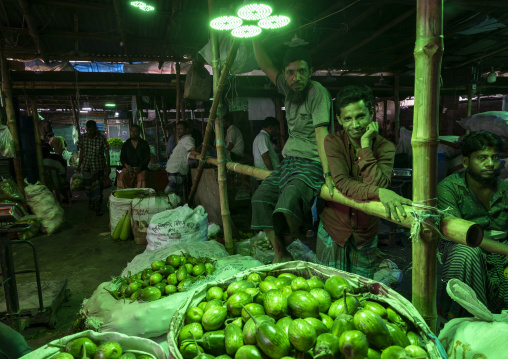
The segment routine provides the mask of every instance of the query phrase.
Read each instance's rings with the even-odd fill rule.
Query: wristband
[[[331,176],[331,172],[327,172],[323,174],[323,176],[326,180],[326,176],[327,177]]]

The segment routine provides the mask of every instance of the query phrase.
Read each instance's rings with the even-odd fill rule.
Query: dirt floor
[[[36,349],[53,340],[72,333],[72,325],[84,299],[90,297],[100,283],[107,281],[113,276],[120,274],[124,267],[137,255],[144,251],[145,246],[136,244],[131,240],[125,242],[112,240],[109,231],[109,218],[107,209],[102,217],[97,217],[94,212],[88,209],[88,203],[84,193],[74,192],[72,207],[64,204],[65,222],[62,228],[52,235],[40,235],[30,240],[37,249],[42,282],[68,279],[67,288],[69,292],[68,301],[64,302],[56,313],[56,327],[51,328],[44,324],[27,326],[22,332],[31,348]],[[403,272],[403,280],[395,289],[411,301],[411,243],[402,231],[397,231],[395,238],[389,245],[379,245],[379,259],[388,258],[394,261]],[[33,267],[32,254],[28,247],[18,245],[14,250],[16,271]],[[248,230],[249,216],[248,204],[244,206],[246,210],[231,211],[238,214],[235,219],[239,230]],[[19,274],[17,278],[18,283],[35,282],[34,274]],[[312,249],[315,249],[315,236],[306,236],[307,232],[302,235],[302,241]],[[383,225],[379,239],[388,238],[388,227]],[[0,301],[4,300],[2,291]],[[30,295],[37,296],[35,291]]]

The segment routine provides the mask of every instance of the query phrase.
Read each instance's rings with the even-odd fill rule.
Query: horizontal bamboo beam
[[[479,246],[484,249],[493,253],[508,254],[508,245],[504,245],[490,240],[483,239],[486,244],[482,247],[483,230],[480,225],[460,218],[448,217],[443,219],[440,230],[445,238],[454,242],[473,247]],[[377,201],[364,201],[360,202],[345,196],[335,189],[333,199],[329,194],[328,188],[322,188],[320,197],[328,201],[336,202],[362,211],[366,213],[392,222],[410,229],[414,221],[410,215],[398,222],[391,218],[386,217],[385,213],[385,209],[381,202]],[[227,169],[231,171],[251,176],[259,179],[263,179],[269,176],[271,171],[257,168],[233,162],[226,162]],[[213,165],[217,165],[217,159],[212,157],[207,157],[206,162]],[[404,206],[406,213],[412,212],[412,206]],[[189,155],[189,158],[200,160],[200,156],[195,155]]]

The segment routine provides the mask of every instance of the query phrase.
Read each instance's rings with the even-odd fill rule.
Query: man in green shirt
[[[448,176],[438,186],[437,191],[439,208],[456,217],[477,223],[483,228],[486,236],[507,244],[506,234],[508,230],[508,184],[498,178],[500,171],[500,153],[503,149],[503,140],[496,135],[485,131],[480,131],[466,135],[461,144],[462,162],[467,171]],[[494,313],[499,313],[503,310],[508,308],[508,279],[503,274],[504,268],[508,267],[508,261],[505,256],[493,253],[488,253],[478,247],[473,248],[446,240],[440,242],[440,250],[442,254],[443,270],[442,276],[443,286],[441,301],[441,314],[448,318],[470,316],[466,310],[449,298],[445,289],[447,282],[453,278],[458,279],[470,286],[475,292],[479,300],[484,304]]]

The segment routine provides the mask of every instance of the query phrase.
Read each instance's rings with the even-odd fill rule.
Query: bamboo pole
[[[394,126],[395,144],[398,144],[400,135],[400,107],[399,86],[399,76],[400,75],[396,74],[394,80],[394,106],[395,104],[394,114],[395,118],[394,119]]]
[[[176,62],[175,66],[176,70],[176,120],[175,120],[177,125],[178,124],[180,119],[180,109],[181,105],[180,96],[180,63]],[[179,137],[177,133],[175,131],[175,138],[178,142],[179,138]]]
[[[483,231],[480,225],[460,218],[452,217],[447,217],[442,220],[440,224],[440,230],[444,237],[454,242],[472,247],[482,246]],[[345,196],[336,189],[334,189],[334,196],[330,198],[328,189],[324,185],[320,193],[320,197],[328,201],[336,202],[362,211],[366,213],[392,222],[410,229],[415,221],[410,215],[400,222],[395,221],[392,217],[386,217],[384,206],[378,201],[357,201]],[[233,162],[228,162],[226,166],[228,170],[247,175],[260,179],[264,179],[270,175],[271,171],[258,168]],[[487,248],[497,250],[492,253],[501,253],[508,252],[508,246],[503,247],[499,247],[494,246],[487,241]],[[217,158],[208,157],[205,162],[216,166],[218,162]],[[412,212],[412,206],[403,206],[407,214]],[[199,156],[191,155],[188,157],[199,160]]]
[[[214,93],[214,99],[210,110],[209,117],[204,137],[200,161],[189,196],[189,202],[191,202],[196,191],[203,169],[202,162],[205,158],[212,127],[212,125],[215,121],[218,104],[227,78],[229,73],[229,68],[235,59],[239,44],[239,40],[235,39],[233,42],[217,85],[217,89]],[[214,55],[212,65],[213,63],[214,78],[219,65],[218,59]],[[218,57],[218,42],[217,47],[215,51],[212,41],[212,56],[215,52]],[[211,32],[211,38],[217,35],[213,32]],[[214,87],[215,85],[215,78],[214,80]],[[213,0],[209,0],[210,3]]]
[[[18,133],[18,127],[13,104],[13,96],[9,69],[7,60],[3,54],[3,47],[0,43],[0,56],[2,79],[2,86],[4,95],[7,118],[7,124],[13,140],[15,152],[15,157],[13,160],[16,182],[20,191],[24,196],[24,187],[21,160],[21,151]]]
[[[481,103],[480,94],[477,94],[477,113],[480,113],[481,112],[480,107],[481,107]]]
[[[471,83],[467,88],[467,95],[468,99],[467,106],[467,117],[470,117],[472,114],[472,103],[473,91]]]
[[[156,114],[155,123],[156,127],[155,125],[156,146],[156,155],[158,159],[159,163],[160,161],[160,149],[159,126],[160,114],[158,108],[156,104],[156,99],[154,96],[154,105]]]
[[[39,128],[39,121],[38,117],[37,106],[35,100],[32,100],[31,105],[32,118],[33,122],[35,143],[37,165],[39,177],[39,180],[42,185],[45,185],[44,169],[43,164],[42,148],[40,135]]]
[[[383,132],[383,136],[386,137],[387,135],[387,123],[388,119],[387,112],[388,101],[385,99],[383,102],[383,122],[382,126]]]
[[[413,202],[432,206],[436,206],[437,186],[437,148],[439,141],[438,127],[439,109],[439,98],[440,88],[439,83],[443,50],[443,7],[442,0],[417,0],[416,33],[416,39],[414,51],[415,63],[415,108],[413,124],[412,144],[413,152]],[[437,282],[437,250],[438,236],[436,232],[431,230],[421,230],[418,238],[413,243],[412,302],[434,333],[435,332],[437,319],[436,294]]]

